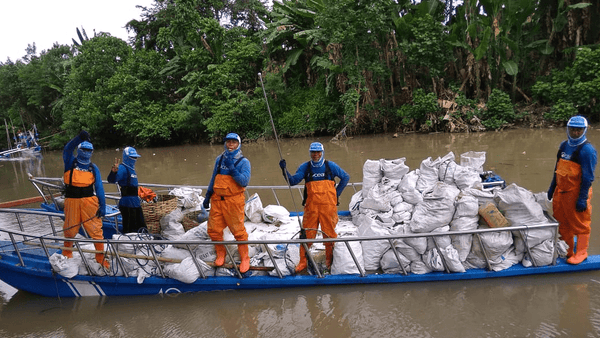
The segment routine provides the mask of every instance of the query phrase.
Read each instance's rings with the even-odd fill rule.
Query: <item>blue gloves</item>
[[[587,208],[587,200],[579,199],[578,199],[576,203],[576,211],[579,212],[584,212]]]
[[[209,207],[210,200],[210,196],[207,195],[204,200],[202,206],[204,210],[208,209]]]
[[[285,159],[281,159],[279,163],[280,168],[282,169],[286,169],[286,161]]]
[[[555,188],[556,187],[550,187],[547,193],[548,200],[550,201],[552,200]]]
[[[101,218],[105,216],[106,212],[105,208],[101,207],[99,207],[96,214],[96,217]]]
[[[234,170],[234,160],[232,156],[224,156],[223,160],[223,164],[230,170]]]
[[[90,141],[90,136],[88,132],[84,130],[80,131],[79,135],[78,135],[82,142],[83,141]]]

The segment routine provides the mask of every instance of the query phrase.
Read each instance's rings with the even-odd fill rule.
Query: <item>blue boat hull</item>
[[[70,279],[61,276],[52,272],[49,262],[41,248],[29,249],[22,252],[25,267],[20,266],[18,257],[14,252],[0,253],[0,279],[18,289],[49,297],[115,296],[147,295],[207,291],[282,288],[340,285],[404,283],[413,282],[434,282],[522,276],[543,274],[580,272],[600,269],[600,255],[591,256],[579,265],[569,265],[562,259],[558,259],[555,266],[533,267],[526,268],[519,264],[498,272],[488,271],[484,269],[470,269],[463,273],[434,272],[426,274],[369,274],[362,277],[358,275],[326,275],[321,278],[309,275],[287,276],[282,278],[270,276],[254,276],[241,279],[236,277],[208,277],[189,284],[183,283],[175,279],[153,276],[145,278],[142,284],[138,284],[136,277],[89,276],[78,275]],[[5,247],[11,246],[10,242],[2,241],[0,246]],[[49,250],[51,254],[58,250]]]

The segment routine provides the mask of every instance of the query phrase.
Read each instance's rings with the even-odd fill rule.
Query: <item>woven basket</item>
[[[157,195],[157,202],[149,203],[141,203],[142,210],[146,224],[148,225],[154,222],[159,222],[162,217],[163,217],[172,211],[177,207],[177,197],[173,195]],[[150,230],[150,227],[147,228]],[[159,227],[160,230],[160,224]]]
[[[197,211],[191,212],[184,215],[182,222],[183,227],[186,232],[191,229],[199,225],[198,221],[197,220],[199,215],[201,211],[199,210]]]
[[[159,234],[161,233],[161,229],[160,222],[158,221],[153,221],[151,222],[146,222],[146,226],[148,230],[149,233],[154,234]]]

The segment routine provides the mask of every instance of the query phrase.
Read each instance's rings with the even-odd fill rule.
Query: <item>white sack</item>
[[[381,178],[383,177],[383,173],[381,169],[381,162],[378,160],[366,160],[363,166],[363,187],[362,189],[363,197],[367,197],[366,196],[371,187],[380,182]]]
[[[455,187],[442,182],[438,182],[427,190],[423,192],[423,202],[416,206],[412,216],[410,226],[412,232],[421,233],[430,232],[441,226],[448,225],[452,219],[454,212],[454,202],[460,191]]]
[[[483,173],[483,167],[485,163],[486,159],[486,152],[482,151],[482,152],[469,151],[464,153],[460,155],[460,165],[465,167],[469,167],[475,169],[479,173]]]
[[[359,274],[360,272],[347,247],[344,242],[335,242],[333,253],[333,261],[331,267],[331,274]],[[350,247],[356,258],[361,269],[364,271],[364,264],[362,246],[359,241],[348,241]]]
[[[254,193],[245,203],[245,214],[248,219],[252,222],[257,223],[261,222],[263,219],[263,207],[262,202],[258,194]]]
[[[420,174],[416,184],[416,188],[418,191],[423,192],[435,184],[438,180],[438,171],[441,159],[439,157],[435,160],[433,160],[429,157],[422,161],[419,170],[420,170]]]

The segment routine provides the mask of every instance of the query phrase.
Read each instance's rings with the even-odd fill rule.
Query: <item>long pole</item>
[[[10,140],[10,134],[7,123],[6,119],[4,119],[6,132],[7,134],[8,149],[11,150],[12,148],[12,144]]]
[[[283,158],[277,134],[273,119],[267,97],[261,73],[258,73],[266,104],[270,119],[270,121],[274,134],[279,152],[280,160],[283,160]],[[282,169],[283,175],[288,185],[289,190],[292,200],[293,205],[296,212],[298,221],[300,228],[300,239],[306,239],[306,232],[302,224],[295,201],[293,192],[285,169]],[[309,249],[306,243],[302,243],[302,245],[305,250],[306,256],[314,268],[319,277],[321,277],[321,273],[318,269],[316,264],[312,258],[308,253]]]

